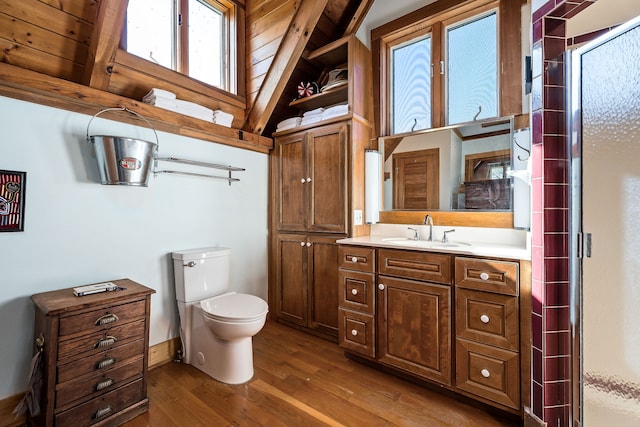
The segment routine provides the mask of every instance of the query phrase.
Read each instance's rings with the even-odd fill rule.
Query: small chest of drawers
[[[72,288],[36,294],[31,297],[36,309],[34,333],[35,341],[42,344],[43,384],[40,398],[41,414],[29,420],[32,425],[53,426],[63,426],[118,425],[148,410],[148,401],[146,393],[146,376],[148,361],[150,296],[153,290],[128,279],[112,281],[120,290],[78,297],[74,296]]]

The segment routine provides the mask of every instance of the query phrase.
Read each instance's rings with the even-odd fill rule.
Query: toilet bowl
[[[204,248],[173,253],[176,293],[184,351],[183,361],[192,365],[219,381],[231,384],[239,384],[249,381],[253,376],[252,337],[262,329],[266,320],[268,305],[264,300],[256,296],[228,291],[230,250],[226,248]]]

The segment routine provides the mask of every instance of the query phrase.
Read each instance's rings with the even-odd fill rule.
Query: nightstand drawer
[[[339,309],[339,345],[348,350],[371,357],[375,357],[374,318],[372,315],[365,314],[348,310]]]
[[[519,347],[519,328],[518,301],[517,297],[478,291],[456,288],[456,333],[458,337],[511,350],[518,351]]]
[[[82,336],[78,338],[64,341],[59,343],[58,352],[58,362],[67,363],[61,359],[72,357],[77,358],[85,357],[93,353],[98,353],[107,348],[113,348],[118,345],[133,341],[138,339],[145,334],[145,320],[130,323],[103,331],[99,331],[90,335]]]
[[[513,262],[456,257],[455,264],[456,285],[465,288],[517,296],[519,293],[519,263]]]
[[[375,296],[374,282],[375,278],[374,274],[351,271],[340,269],[339,272],[340,307],[367,313],[372,315],[374,314]]]
[[[520,409],[520,369],[518,353],[483,345],[460,339],[456,339],[457,358],[456,369],[456,385],[459,389],[511,408]]]
[[[126,304],[110,306],[106,308],[66,317],[60,317],[59,336],[61,340],[66,336],[81,333],[89,333],[107,328],[124,324],[136,320],[145,318],[146,308],[146,300],[141,300]]]
[[[373,273],[375,270],[375,249],[371,248],[346,245],[339,245],[339,267],[346,269],[360,271]]]

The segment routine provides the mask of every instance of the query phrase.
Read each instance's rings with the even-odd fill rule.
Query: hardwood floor
[[[190,365],[170,363],[149,371],[148,393],[150,400],[150,411],[123,425],[128,427],[195,426],[421,426],[487,426],[518,426],[518,422],[503,419],[479,409],[344,357],[343,352],[337,345],[274,322],[268,322],[260,333],[253,338],[255,375],[251,381],[242,385],[228,385],[217,382]]]

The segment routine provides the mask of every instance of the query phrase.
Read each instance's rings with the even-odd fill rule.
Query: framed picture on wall
[[[25,189],[26,191],[26,172],[0,170],[0,232],[20,231],[24,231]]]

